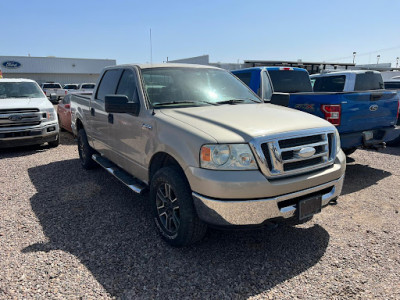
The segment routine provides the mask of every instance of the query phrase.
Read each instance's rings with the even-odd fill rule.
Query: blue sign
[[[21,63],[14,61],[6,61],[1,64],[6,68],[10,69],[14,69],[18,68],[22,66]]]

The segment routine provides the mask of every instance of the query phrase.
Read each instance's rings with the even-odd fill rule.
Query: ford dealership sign
[[[22,66],[21,63],[20,63],[16,61],[6,61],[2,63],[2,67],[3,66],[6,68],[10,69],[14,69],[18,68]]]

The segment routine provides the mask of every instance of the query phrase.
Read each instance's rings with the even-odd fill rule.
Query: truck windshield
[[[94,89],[95,88],[95,84],[84,84],[80,87],[83,89]]]
[[[73,90],[78,89],[78,86],[73,84],[72,84],[68,85],[66,85],[65,84],[64,89],[75,89]]]
[[[356,77],[355,85],[354,90],[356,91],[375,90],[384,89],[384,85],[382,77],[383,76],[379,73],[371,72],[367,72],[365,73],[357,74]]]
[[[60,89],[62,88],[60,84],[43,84],[43,88],[46,89]]]
[[[346,78],[345,75],[338,75],[338,76],[316,77],[312,79],[314,82],[313,88],[314,92],[343,92]]]
[[[38,85],[32,82],[0,82],[0,99],[11,98],[43,98],[45,97]]]
[[[177,104],[194,105],[227,104],[236,104],[261,102],[259,98],[244,84],[231,74],[226,71],[216,69],[200,68],[186,68],[172,67],[170,68],[165,67],[161,68],[142,69],[142,75],[144,84],[149,100],[152,105],[162,106],[163,103],[170,105],[179,105]]]
[[[312,88],[308,73],[304,71],[284,70],[268,70],[271,79],[274,92],[292,93],[303,92],[312,92]]]

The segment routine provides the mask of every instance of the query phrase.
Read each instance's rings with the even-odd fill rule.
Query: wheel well
[[[78,132],[80,129],[83,129],[83,124],[81,120],[79,119],[76,120],[76,127]]]
[[[183,170],[179,164],[173,157],[168,154],[164,152],[159,152],[153,156],[150,163],[149,176],[149,181],[150,183],[155,173],[160,169],[167,166],[175,166],[179,168],[182,172],[183,174]]]

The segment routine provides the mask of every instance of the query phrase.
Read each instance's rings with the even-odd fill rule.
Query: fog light
[[[51,127],[47,128],[47,131],[50,132],[55,131],[55,127]]]

